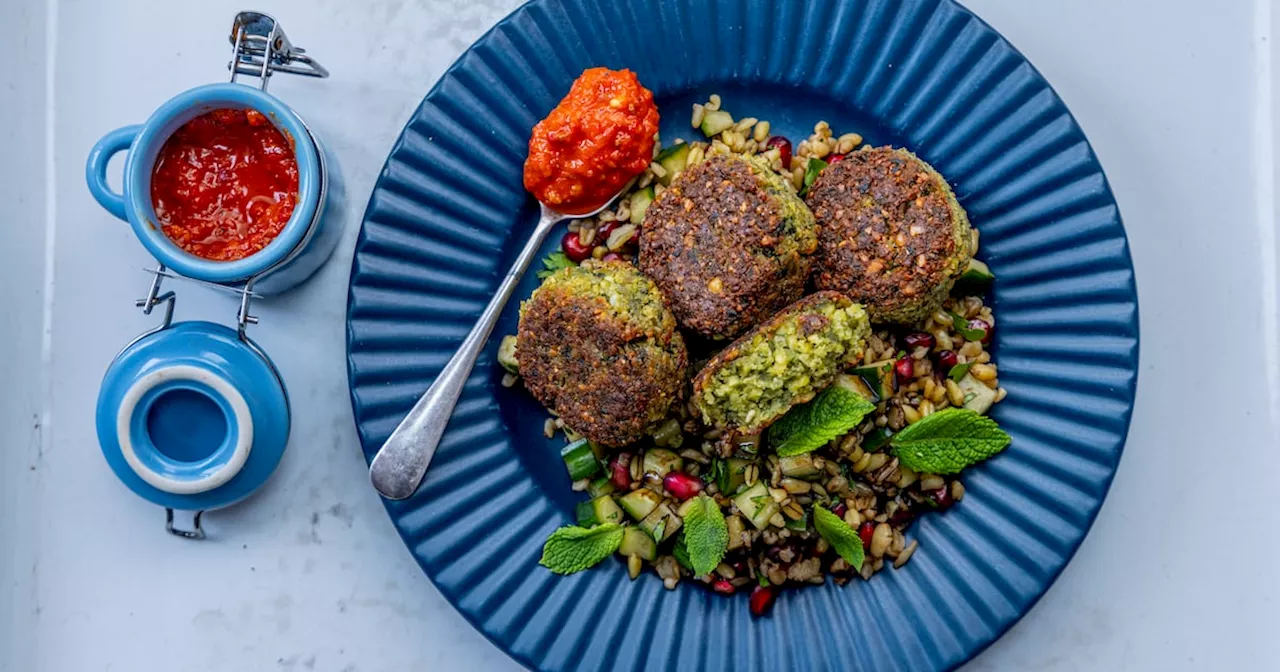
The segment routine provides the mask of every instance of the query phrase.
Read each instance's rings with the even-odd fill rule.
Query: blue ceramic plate
[[[521,663],[542,670],[944,670],[967,660],[1009,628],[1043,594],[1082,541],[1112,481],[1127,430],[1136,383],[1138,320],[1133,272],[1119,212],[1097,159],[1070,113],[1037,71],[989,26],[950,0],[852,0],[821,2],[777,0],[534,0],[501,22],[462,56],[425,98],[389,156],[366,212],[351,275],[348,336],[351,395],[365,455],[370,458],[460,343],[536,221],[536,204],[522,189],[521,170],[531,127],[553,107],[584,67],[632,68],[660,102],[663,138],[689,137],[690,104],[718,92],[733,114],[771,120],[776,132],[803,139],[818,119],[861,132],[871,143],[908,146],[950,179],[982,236],[982,254],[996,274],[997,358],[1009,397],[994,414],[1015,440],[1004,454],[966,473],[966,501],[945,514],[924,516],[911,530],[921,547],[906,567],[840,588],[832,584],[784,593],[768,619],[750,618],[744,593],[726,599],[685,583],[670,593],[652,573],[630,582],[620,561],[562,579],[537,566],[542,543],[552,530],[571,521],[576,500],[554,442],[542,438],[543,411],[523,391],[501,389],[495,340],[471,377],[421,491],[405,502],[388,502],[388,510],[405,542],[436,585],[472,624]],[[496,334],[516,331],[516,306],[511,303]],[[516,295],[526,297],[537,283],[530,273]]]

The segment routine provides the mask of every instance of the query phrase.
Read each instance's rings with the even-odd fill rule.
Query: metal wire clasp
[[[277,71],[306,76],[324,78],[329,76],[329,71],[305,53],[305,49],[292,45],[277,21],[270,15],[254,11],[242,11],[234,18],[229,39],[233,46],[232,58],[228,65],[231,75],[230,81],[235,83],[238,75],[258,76],[260,80],[260,88],[265,91],[271,75]]]

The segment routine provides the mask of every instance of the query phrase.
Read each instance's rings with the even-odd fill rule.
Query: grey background
[[[335,73],[325,82],[277,77],[271,90],[298,109],[337,152],[350,193],[345,240],[329,265],[303,289],[259,309],[264,323],[252,332],[275,358],[293,393],[295,424],[289,451],[269,487],[243,505],[207,516],[215,540],[190,544],[163,534],[161,511],[128,494],[99,457],[91,418],[99,377],[119,347],[153,322],[130,307],[145,288],[147,256],[126,227],[94,204],[83,185],[83,163],[90,144],[111,128],[141,121],[171,94],[224,76],[226,24],[242,2],[4,0],[0,7],[0,278],[5,294],[0,344],[0,670],[507,670],[515,664],[469,627],[418,571],[367,483],[348,406],[343,340],[346,281],[358,216],[392,140],[430,85],[466,46],[517,4],[514,0],[285,0],[257,3]],[[1140,390],[1128,447],[1109,500],[1080,552],[1038,607],[968,668],[974,670],[1265,669],[1276,633],[1280,381],[1276,264],[1274,46],[1278,12],[1269,0],[1145,0],[970,0],[968,4],[1028,55],[1065,98],[1099,153],[1121,204],[1138,273],[1143,330]],[[236,311],[229,298],[183,288],[177,317],[229,321]]]

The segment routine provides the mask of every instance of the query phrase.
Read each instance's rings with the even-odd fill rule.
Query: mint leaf
[[[986,331],[982,329],[972,329],[968,328],[968,321],[961,316],[953,312],[948,311],[948,315],[952,318],[953,327],[965,340],[972,341],[979,341],[986,337]]]
[[[958,382],[965,377],[972,366],[974,362],[968,362],[955,365],[948,374],[948,377],[953,381]]]
[[[620,545],[623,537],[623,528],[615,523],[606,523],[589,529],[575,526],[567,526],[555,530],[544,545],[540,564],[557,574],[569,574],[578,572],[594,566],[615,552]]]
[[[780,457],[789,457],[810,452],[847,433],[858,425],[866,415],[875,409],[875,405],[861,395],[856,384],[850,377],[842,375],[837,378],[836,383],[822,392],[809,402],[793,408],[769,428],[769,439]]]
[[[860,571],[865,558],[864,550],[861,539],[857,532],[840,517],[826,508],[820,507],[815,507],[813,517],[815,528],[820,535],[828,542],[838,555],[851,565],[855,571]]]
[[[1011,437],[999,428],[996,422],[969,409],[948,408],[930,415],[906,427],[893,436],[890,442],[901,463],[915,471],[939,474],[951,474],[991,457],[1003,450],[1011,442]]]
[[[571,260],[561,251],[557,251],[550,254],[542,260],[543,270],[539,270],[536,275],[538,279],[545,279],[560,270],[578,265]]]
[[[684,516],[684,539],[691,565],[696,576],[703,576],[711,573],[724,557],[727,551],[728,533],[726,521],[719,507],[714,500],[704,494],[699,494],[693,501],[691,506]]]
[[[801,189],[798,193],[799,197],[804,197],[819,175],[821,171],[829,165],[827,162],[814,158],[809,158],[806,166],[806,170],[803,179],[803,185]]]

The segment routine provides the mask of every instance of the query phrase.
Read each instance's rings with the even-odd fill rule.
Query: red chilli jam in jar
[[[151,198],[162,232],[185,252],[212,261],[234,261],[248,257],[266,247],[282,230],[293,213],[299,190],[299,171],[291,142],[260,111],[240,109],[218,109],[194,118],[175,131],[164,144],[154,165],[151,182]]]

